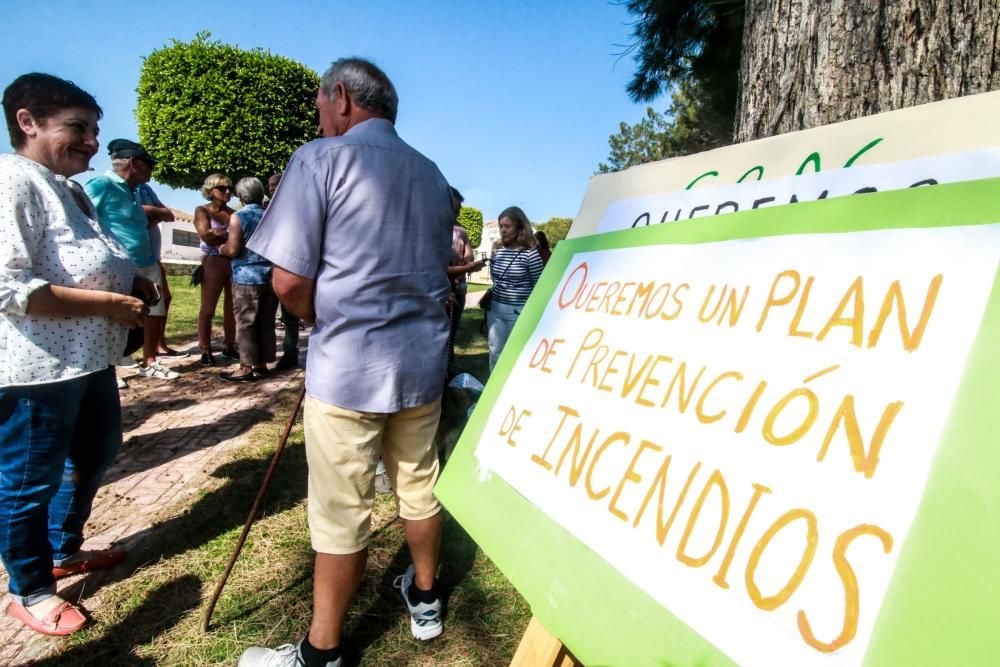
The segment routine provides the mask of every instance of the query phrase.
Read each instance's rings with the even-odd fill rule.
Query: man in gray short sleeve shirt
[[[309,473],[309,526],[316,554],[312,621],[308,635],[297,644],[273,649],[249,648],[239,665],[341,665],[341,627],[365,568],[376,463],[381,452],[397,495],[413,564],[395,583],[411,616],[411,631],[418,639],[430,639],[442,633],[441,604],[435,581],[441,535],[440,507],[431,493],[438,470],[433,438],[439,417],[446,363],[449,327],[446,306],[450,285],[446,270],[451,252],[452,211],[448,185],[435,164],[402,141],[394,130],[398,97],[386,74],[364,59],[340,59],[324,74],[317,99],[322,137],[296,150],[249,248],[273,262],[273,289],[292,314],[316,323],[310,337],[306,377],[305,431]]]

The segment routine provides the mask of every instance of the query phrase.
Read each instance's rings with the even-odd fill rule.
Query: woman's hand
[[[147,305],[152,306],[156,305],[160,300],[160,296],[159,291],[154,282],[147,279],[141,276],[137,275],[134,277],[131,295],[137,298]]]
[[[218,246],[225,242],[227,237],[227,231],[212,229],[211,222],[211,216],[205,206],[199,206],[195,208],[194,219],[194,225],[201,241],[210,246]]]
[[[228,232],[226,231],[211,229],[205,235],[207,244],[215,246],[225,243],[228,238]]]
[[[149,309],[139,298],[120,294],[112,293],[110,302],[107,307],[107,315],[112,321],[134,328],[142,327]]]

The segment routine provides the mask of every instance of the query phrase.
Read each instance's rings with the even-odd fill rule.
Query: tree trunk
[[[741,142],[948,98],[1000,89],[1000,0],[747,0],[734,141]]]

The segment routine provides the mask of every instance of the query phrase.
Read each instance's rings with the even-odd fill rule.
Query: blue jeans
[[[104,473],[115,457],[122,441],[121,411],[114,369],[110,368],[68,380],[36,385],[0,388],[0,558],[9,575],[11,596],[22,605],[34,604],[54,594],[56,588],[51,567],[79,551],[83,541],[83,529]]]
[[[524,304],[516,306],[498,302],[493,300],[487,313],[487,318],[489,361],[489,368],[492,372],[522,309]]]

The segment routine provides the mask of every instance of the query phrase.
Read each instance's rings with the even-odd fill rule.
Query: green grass
[[[151,529],[129,561],[142,564],[132,572],[94,573],[86,582],[88,592],[99,586],[96,597],[82,602],[95,610],[95,625],[65,641],[63,651],[38,665],[161,666],[234,665],[241,650],[250,645],[272,646],[297,641],[307,631],[311,612],[312,558],[305,512],[306,466],[301,423],[295,427],[271,485],[264,506],[216,608],[209,633],[200,632],[205,603],[228,560],[291,408],[292,395],[287,391],[272,398],[273,420],[256,425],[249,433],[250,443],[207,472],[205,482],[189,507],[164,508],[163,520]],[[392,497],[377,497],[368,569],[347,620],[347,664],[386,667],[400,665],[508,665],[531,615],[527,604],[460,526],[446,513],[440,581],[448,603],[445,635],[425,644],[410,637],[408,616],[390,584],[410,561]],[[483,311],[472,307],[464,314],[456,351],[459,365],[486,380],[486,345],[478,331]],[[173,313],[195,312],[196,288],[176,291]]]
[[[200,306],[200,287],[190,286],[190,276],[168,275],[168,283],[172,298],[166,325],[166,337],[172,346],[177,341],[183,343],[197,336],[197,319]],[[213,321],[213,332],[222,330],[222,309],[223,299],[220,295]]]
[[[487,284],[473,283],[469,282],[468,285],[468,292],[479,292],[484,291],[492,285]]]
[[[455,344],[456,364],[457,369],[467,371],[485,383],[489,375],[488,356],[488,349],[486,337],[481,332],[485,317],[485,312],[477,306],[465,308],[461,317],[460,325]]]

